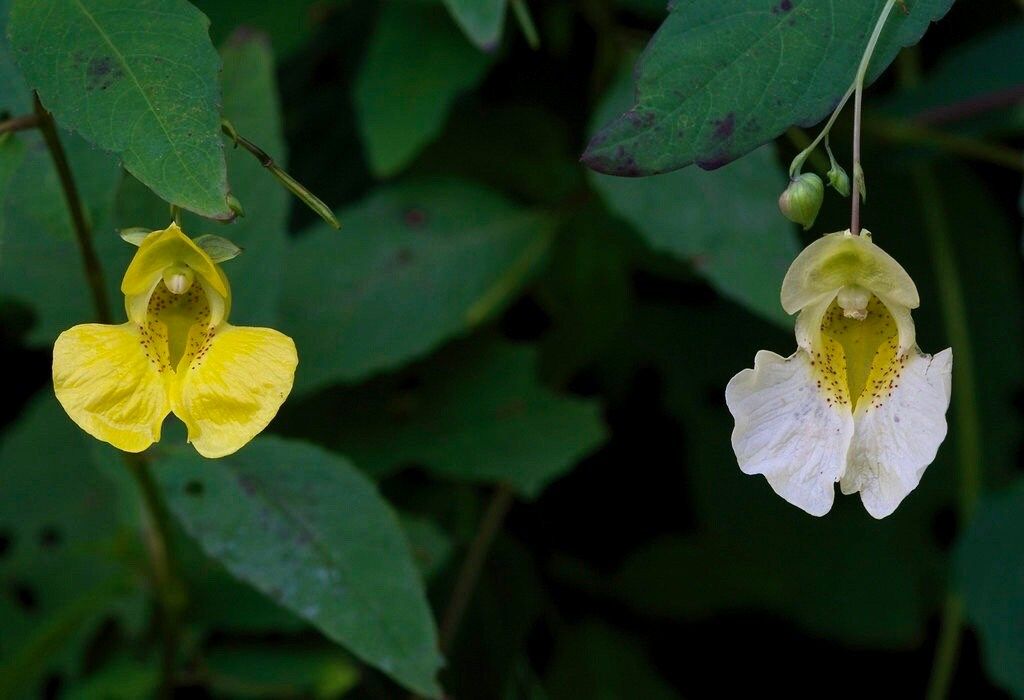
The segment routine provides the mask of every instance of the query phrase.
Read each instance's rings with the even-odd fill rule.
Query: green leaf
[[[12,690],[50,672],[77,670],[87,639],[128,588],[129,574],[114,558],[127,531],[120,520],[121,504],[117,492],[89,460],[88,439],[66,416],[50,391],[45,391],[31,402],[22,417],[4,434],[0,450],[0,583],[8,594],[0,598],[0,696],[12,697]]]
[[[196,0],[194,4],[210,19],[210,32],[216,44],[234,34],[244,34],[254,29],[261,35],[265,34],[269,37],[275,54],[283,59],[299,51],[309,38],[319,27],[339,3],[335,0],[289,0],[285,2],[274,0]]]
[[[788,181],[772,149],[766,146],[714,174],[691,170],[646,178],[622,178],[591,172],[591,181],[612,211],[631,225],[653,249],[692,263],[694,269],[724,295],[767,319],[784,325],[790,322],[779,301],[779,291],[784,274],[799,250],[793,227],[778,211],[777,199]],[[630,91],[628,73],[624,72],[597,109],[594,122],[602,123],[628,106]]]
[[[409,542],[411,551],[424,579],[429,580],[446,564],[452,554],[453,544],[450,537],[434,522],[428,518],[409,515],[401,515],[401,524]]]
[[[220,63],[207,35],[208,20],[185,0],[145,0],[128,4],[111,0],[55,0],[43,4],[32,0],[13,0],[9,32],[15,55],[24,76],[62,126],[73,130],[94,144],[121,157],[126,168],[163,199],[207,217],[229,220],[234,216],[226,204],[228,189],[223,148],[220,136],[220,98],[217,79]]]
[[[291,202],[289,194],[251,154],[240,148],[230,148],[227,161],[234,194],[242,201],[247,213],[224,227],[211,228],[210,223],[197,216],[185,215],[182,224],[185,231],[197,239],[212,231],[244,249],[245,253],[224,266],[225,272],[233,283],[232,319],[243,324],[277,326],[282,269],[281,262],[287,247],[287,218]],[[221,77],[225,114],[242,134],[272,155],[278,163],[284,165],[286,155],[273,57],[264,36],[251,32],[238,32],[222,48],[224,68]],[[169,223],[168,207],[129,177],[119,195],[119,221],[122,226],[143,226],[163,230]]]
[[[501,38],[505,17],[507,0],[444,0],[445,5],[456,22],[472,42],[479,48],[486,51],[492,51],[496,49]]]
[[[666,681],[662,679],[644,652],[639,642],[599,622],[585,622],[566,633],[559,640],[545,684],[549,696],[554,699],[583,698],[590,700],[616,700],[622,698],[642,698],[646,700],[669,700],[680,697]]]
[[[71,686],[63,697],[67,700],[145,700],[153,697],[157,694],[159,685],[159,670],[156,664],[143,664],[125,657],[121,657],[106,665],[86,679]]]
[[[228,697],[255,698],[308,697],[327,699],[341,697],[358,683],[360,675],[359,669],[348,656],[334,648],[295,646],[250,643],[217,646],[205,652],[204,661],[210,672],[212,686]]]
[[[622,176],[643,176],[673,171],[695,162],[703,169],[716,169],[778,136],[794,124],[809,126],[826,117],[851,85],[867,41],[886,0],[823,3],[816,0],[697,0],[673,3],[668,15],[636,64],[636,105],[605,126],[591,141],[582,160],[595,171]],[[873,80],[894,58],[900,48],[918,42],[930,23],[944,16],[954,0],[906,0],[910,13],[892,12],[876,48],[869,75]]]
[[[340,215],[346,226],[342,233],[322,224],[299,238],[287,257],[282,330],[294,337],[301,357],[295,385],[298,391],[336,381],[354,381],[422,356],[442,341],[485,320],[514,295],[548,247],[553,228],[551,217],[512,205],[497,194],[473,184],[455,181],[433,181],[384,188]]]
[[[73,325],[96,319],[73,226],[50,154],[38,133],[22,132],[0,148],[0,163],[11,157],[12,149],[23,148],[24,156],[9,180],[6,195],[0,202],[0,232],[4,233],[0,251],[0,294],[21,301],[35,311],[36,323],[28,337],[29,343],[50,345],[60,332]],[[93,239],[106,277],[108,297],[116,314],[121,296],[118,287],[122,271],[135,250],[120,239],[111,221],[116,193],[122,179],[121,171],[109,156],[97,151],[77,136],[63,133],[62,139],[93,233]]]
[[[22,77],[15,63],[13,53],[7,37],[7,28],[12,0],[0,0],[0,112],[7,111],[13,116],[30,112],[32,108],[31,92]]]
[[[1019,480],[1011,489],[983,500],[957,546],[955,561],[955,580],[962,597],[967,618],[976,626],[981,638],[984,662],[990,676],[1003,687],[1018,697],[1024,696],[1024,590],[1020,583],[1024,578],[1024,480]]]
[[[481,80],[491,60],[468,43],[441,8],[425,3],[395,1],[384,4],[356,81],[353,98],[366,153],[373,172],[379,176],[390,176],[402,170],[422,148],[439,135],[454,99]]]
[[[538,383],[535,349],[489,340],[465,342],[411,370],[375,381],[346,393],[325,395],[298,410],[301,426],[315,427],[317,416],[328,416],[332,444],[349,456],[362,468],[378,477],[409,464],[418,464],[444,477],[480,482],[508,483],[526,498],[536,497],[547,483],[568,471],[606,437],[597,403],[558,395]]]
[[[370,482],[343,458],[307,444],[264,436],[234,455],[216,460],[204,460],[188,447],[167,450],[158,456],[156,474],[173,512],[208,554],[224,565],[234,576],[249,583],[303,618],[366,662],[384,671],[409,689],[434,698],[441,694],[434,678],[441,663],[434,627],[420,578],[395,515]]]

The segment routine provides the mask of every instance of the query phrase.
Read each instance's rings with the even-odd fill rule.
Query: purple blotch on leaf
[[[715,129],[713,135],[716,140],[723,140],[729,138],[733,133],[735,126],[735,114],[730,111],[722,120],[714,120]]]

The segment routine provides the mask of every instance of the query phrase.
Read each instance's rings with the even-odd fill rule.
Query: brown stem
[[[85,269],[86,280],[90,290],[97,319],[100,323],[108,324],[113,322],[104,283],[102,267],[92,243],[90,227],[72,171],[52,117],[35,95],[35,111],[38,121],[38,125],[52,158],[61,186]]]
[[[961,101],[924,110],[915,117],[914,121],[921,124],[936,125],[963,120],[993,110],[1014,105],[1024,100],[1024,84],[982,94]]]
[[[125,463],[138,485],[146,520],[147,547],[150,553],[153,579],[161,612],[162,666],[163,671],[159,697],[170,698],[173,692],[178,643],[178,620],[185,601],[184,588],[180,582],[170,546],[170,519],[146,460],[140,455],[123,453]],[[57,132],[54,119],[35,96],[35,116],[55,166],[69,212],[91,292],[96,317],[103,323],[111,323],[111,313],[106,294],[103,271],[93,244],[90,228],[73,174]]]
[[[0,134],[9,133],[35,128],[39,126],[39,117],[34,113],[11,118],[0,121]]]

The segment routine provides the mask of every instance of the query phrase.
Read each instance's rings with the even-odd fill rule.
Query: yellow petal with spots
[[[166,381],[167,373],[160,370],[166,361],[157,345],[146,342],[138,327],[129,323],[121,325],[84,324],[76,326],[62,333],[55,342],[52,371],[56,396],[73,421],[91,435],[124,451],[140,452],[159,439],[162,422],[170,410]]]
[[[199,453],[208,458],[226,456],[238,450],[266,427],[273,418],[291,390],[298,359],[294,344],[290,338],[272,329],[223,325],[211,331],[196,326],[190,339],[186,353],[178,367],[177,378],[172,394],[173,412],[187,425],[190,441]]]

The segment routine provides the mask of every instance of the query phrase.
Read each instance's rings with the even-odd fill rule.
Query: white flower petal
[[[748,474],[763,474],[778,495],[812,515],[820,516],[830,511],[834,498],[834,484],[844,474],[848,449],[853,433],[853,418],[848,406],[830,403],[830,397],[820,390],[807,352],[799,351],[786,359],[767,351],[758,351],[753,369],[743,370],[732,379],[726,389],[726,401],[736,423],[732,436],[732,444],[742,471]]]
[[[908,357],[891,393],[879,402],[863,401],[858,405],[855,417],[856,426],[849,457],[849,467],[840,485],[844,495],[860,491],[863,505],[873,517],[880,519],[892,513],[903,499],[917,486],[926,468],[934,459],[947,431],[945,415],[950,399],[952,363],[952,349],[946,349],[933,357],[922,353],[915,348]]]

